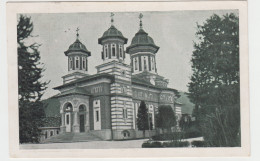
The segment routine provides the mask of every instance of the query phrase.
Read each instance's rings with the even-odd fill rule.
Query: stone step
[[[54,136],[43,141],[43,143],[62,143],[79,142],[83,142],[94,141],[98,141],[102,140],[102,139],[92,134],[88,133],[65,133],[61,134]]]

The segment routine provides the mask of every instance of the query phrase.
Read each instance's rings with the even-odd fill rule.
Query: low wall
[[[109,129],[104,129],[102,130],[90,130],[89,133],[91,133],[91,134],[96,136],[102,139],[103,140],[111,140],[111,130]]]

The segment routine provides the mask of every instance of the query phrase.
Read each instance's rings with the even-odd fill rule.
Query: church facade
[[[80,42],[78,32],[76,40],[72,45],[70,45],[68,50],[64,52],[68,59],[68,73],[62,77],[63,84],[54,88],[60,92],[56,97],[59,101],[60,105],[59,109],[61,118],[59,133],[90,133],[99,137],[105,140],[129,139],[142,137],[142,132],[137,129],[137,118],[138,108],[142,100],[145,101],[149,114],[149,120],[151,128],[155,130],[155,116],[160,105],[169,105],[174,109],[177,90],[167,87],[168,83],[167,79],[157,73],[156,59],[159,48],[154,41],[143,28],[141,17],[140,18],[140,28],[132,39],[130,46],[126,46],[128,39],[123,36],[122,32],[117,29],[113,23],[113,17],[111,20],[111,25],[98,40],[98,44],[102,45],[101,58],[104,62],[96,67],[97,73],[93,75],[88,74],[88,59],[92,53],[87,49],[85,45]],[[126,54],[130,55],[130,64],[125,64]]]

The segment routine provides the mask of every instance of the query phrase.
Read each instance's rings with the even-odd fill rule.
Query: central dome
[[[127,52],[132,48],[139,46],[150,46],[155,48],[156,50],[156,51],[160,48],[156,45],[155,45],[154,41],[149,35],[148,37],[148,33],[147,33],[142,29],[140,29],[135,35],[132,40],[131,43],[131,44],[128,48],[127,46],[126,52]]]
[[[108,30],[104,32],[102,37],[98,39],[98,43],[101,44],[101,41],[107,38],[120,38],[124,40],[124,43],[127,43],[127,38],[125,38],[121,32],[113,25],[111,25],[111,26]]]
[[[79,41],[79,39],[75,39],[77,40],[72,44],[70,45],[68,50],[64,52],[66,56],[71,52],[81,52],[85,53],[89,56],[91,56],[91,52],[87,50],[86,46]]]

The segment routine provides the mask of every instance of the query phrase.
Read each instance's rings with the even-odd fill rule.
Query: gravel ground
[[[118,141],[96,141],[84,142],[66,143],[58,143],[40,144],[22,144],[20,145],[20,149],[111,149],[130,148],[141,148],[141,146],[143,142],[149,140],[147,139],[142,139],[138,140],[134,140]]]

